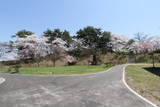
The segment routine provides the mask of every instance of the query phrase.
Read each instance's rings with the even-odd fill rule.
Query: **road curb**
[[[5,79],[1,77],[0,78],[0,84],[4,83],[5,81]]]
[[[128,65],[128,64],[124,66],[123,69],[123,79],[122,80],[125,86],[134,94],[140,98],[154,107],[158,107],[158,106],[147,99],[142,96],[136,92],[130,87],[129,86],[126,82],[125,77],[125,69]]]

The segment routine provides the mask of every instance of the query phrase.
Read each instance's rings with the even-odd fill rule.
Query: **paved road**
[[[125,86],[122,81],[122,69],[124,65],[119,65],[114,67],[110,70],[102,73],[92,74],[93,75],[73,76],[48,77],[38,76],[23,76],[17,75],[1,74],[0,77],[2,77],[6,78],[6,82],[0,85],[0,107],[150,107],[152,106],[142,100],[138,97],[131,93]]]

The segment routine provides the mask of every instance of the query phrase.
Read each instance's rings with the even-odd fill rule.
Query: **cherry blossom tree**
[[[49,48],[48,55],[47,55],[52,62],[54,67],[56,66],[56,60],[60,59],[62,56],[61,55],[64,51],[64,49],[60,47],[56,44],[48,44]]]
[[[160,36],[157,36],[153,38],[152,43],[152,56],[153,68],[155,68],[155,57],[154,53],[160,50]]]
[[[155,66],[155,55],[154,54],[156,50],[160,49],[159,39],[160,41],[159,37],[150,37],[146,34],[141,33],[137,33],[135,39],[134,51],[135,53],[144,54],[150,53],[152,55],[151,59],[152,58],[153,69]]]
[[[68,65],[75,65],[77,61],[75,57],[69,55],[65,57],[67,58],[66,59],[68,63]]]
[[[127,36],[123,35],[112,34],[114,35],[111,36],[111,40],[112,50],[116,52],[126,52],[126,48],[125,48],[128,41],[128,40]]]
[[[134,40],[135,40],[134,48],[135,47],[134,49],[136,54],[137,53],[143,53],[152,52],[153,50],[153,37],[150,37],[146,34],[140,33],[136,33],[138,34],[134,34],[136,35]]]
[[[49,50],[49,47],[47,43],[46,42],[47,39],[45,38],[37,38],[39,37],[35,35],[32,35],[28,36],[24,38],[17,38],[16,42],[15,43],[15,44],[18,48],[18,53],[19,59],[24,61],[30,59],[33,61],[36,61],[39,67],[39,65],[40,59],[45,56],[46,56]]]
[[[12,47],[10,43],[0,43],[0,61],[5,61],[16,60],[17,52],[17,48],[16,50],[15,46],[12,45]]]

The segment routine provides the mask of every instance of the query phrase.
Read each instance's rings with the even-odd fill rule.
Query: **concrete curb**
[[[1,84],[5,82],[5,79],[0,77],[0,84]]]
[[[158,106],[147,99],[142,96],[136,92],[130,87],[128,85],[125,80],[125,69],[128,65],[128,64],[124,66],[123,69],[123,80],[122,80],[125,86],[134,94],[140,98],[154,107],[158,107]]]

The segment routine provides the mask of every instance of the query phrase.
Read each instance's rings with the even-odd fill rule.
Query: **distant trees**
[[[103,33],[102,31],[102,35],[99,39],[99,40],[98,44],[100,49],[101,49],[102,53],[112,52],[110,51],[112,51],[111,40],[111,33],[109,32],[104,31]]]
[[[159,49],[159,46],[158,47],[157,48],[157,43],[158,43],[158,46],[159,44],[159,42],[157,42],[155,42],[159,40],[154,38],[156,37],[150,37],[146,34],[141,33],[137,33],[135,36],[134,41],[135,39],[134,49],[135,53],[144,54],[144,55],[149,54],[150,54],[152,59],[153,69],[155,66],[155,54],[154,56],[155,52]]]
[[[153,69],[155,66],[155,55],[153,54],[158,53],[160,52],[160,36],[158,36],[156,37],[152,40],[152,48],[153,46],[152,53],[152,59]]]
[[[64,50],[56,45],[50,44],[49,45],[49,51],[47,56],[49,57],[49,60],[51,60],[54,68],[56,65],[56,60],[60,59],[61,57],[61,55],[63,51]]]
[[[126,45],[128,41],[128,38],[126,36],[122,35],[113,34],[111,37],[112,50],[115,52],[125,52],[129,51],[126,49]]]
[[[48,38],[48,42],[51,43],[53,41],[57,38],[61,38],[62,40],[66,41],[68,45],[69,45],[69,44],[72,40],[72,39],[69,32],[67,30],[61,31],[59,30],[61,29],[54,29],[53,31],[49,29],[47,29],[47,30],[43,32],[43,36]]]
[[[41,61],[40,59],[45,56],[47,55],[48,51],[49,51],[48,46],[46,43],[46,40],[43,38],[39,38],[35,35],[30,35],[30,36],[23,38],[18,38],[16,42],[15,43],[15,44],[18,48],[18,53],[19,59],[25,62],[29,60],[29,58],[32,62],[34,62],[32,61],[37,62],[37,63],[39,67],[39,62]]]
[[[101,35],[102,34],[101,29],[96,28],[89,26],[83,29],[80,29],[77,33],[77,37],[78,39],[82,39],[83,44],[88,47],[92,50],[92,54],[93,56],[91,64],[93,65],[97,65],[97,52],[99,41],[99,39]]]
[[[56,39],[54,38],[61,38],[62,34],[63,33],[59,30],[61,29],[54,29],[53,31],[49,29],[47,29],[47,30],[43,32],[43,36],[48,38],[48,43],[50,43]]]
[[[135,52],[138,53],[146,53],[154,51],[153,50],[153,43],[152,45],[153,41],[152,43],[153,37],[150,37],[146,34],[140,33],[136,33],[138,34],[135,34],[135,39],[134,37],[135,43]]]
[[[52,30],[48,29],[47,30],[43,32],[43,36],[47,38],[48,38],[47,44],[48,43],[52,43],[53,40],[55,40],[55,35],[54,35]]]
[[[71,37],[69,32],[66,30],[63,32],[62,31],[61,39],[65,41],[68,48],[69,46],[70,48],[70,45],[72,41],[72,37]]]
[[[5,54],[5,50],[3,45],[5,44],[0,43],[0,57],[1,57]]]
[[[111,32],[107,32],[100,29],[101,28],[96,28],[92,26],[88,26],[84,28],[79,30],[78,30],[74,36],[71,36],[70,32],[66,30],[54,29],[53,30],[49,29],[43,32],[43,37],[39,37],[34,34],[33,32],[26,30],[21,30],[16,33],[11,37],[16,37],[16,41],[12,42],[10,42],[10,48],[13,45],[18,47],[18,55],[20,60],[26,61],[29,59],[37,63],[38,67],[43,57],[47,58],[52,62],[54,67],[56,64],[56,60],[60,59],[62,57],[61,55],[65,53],[66,56],[70,56],[65,58],[67,59],[69,63],[67,64],[71,64],[71,62],[75,62],[83,56],[92,56],[91,64],[93,65],[97,65],[99,61],[99,55],[106,54],[110,51],[110,54],[122,55],[124,53],[131,53],[136,55],[146,53],[152,55],[153,63],[153,67],[154,65],[155,59],[154,54],[156,51],[160,51],[160,38],[150,37],[148,35],[141,33],[137,33],[133,39],[128,39],[126,36],[122,35],[112,34]]]
[[[22,54],[22,49],[23,51],[24,52],[23,48],[24,49],[25,48],[21,45],[23,44],[22,42],[20,47],[20,43],[18,46],[18,44],[13,42],[14,41],[10,41],[9,43],[9,47],[11,51],[13,51],[12,48],[13,50],[13,45],[18,47],[18,57],[17,55],[16,60],[11,63],[9,63],[13,66],[11,67],[15,69],[15,73],[16,71],[17,73],[21,70],[19,70],[21,66],[20,63],[21,65],[21,61],[25,59],[26,55]],[[28,38],[26,37],[33,35],[31,34],[35,34],[33,32],[25,30],[21,30],[19,31],[14,35],[11,36],[14,38],[18,38],[16,39],[24,38]],[[9,68],[9,72],[10,70],[12,68]]]
[[[49,30],[46,30],[43,34],[44,37],[48,37],[46,38],[48,39],[46,43],[48,43],[49,47],[49,50],[48,55],[51,60],[53,64],[53,66],[55,66],[56,60],[60,58],[60,54],[62,53],[63,49],[61,46],[61,44],[62,42],[65,43],[62,41],[60,40],[63,40],[59,38],[62,38],[66,40],[70,37],[69,32],[66,31],[62,32],[61,33],[60,29],[58,29],[52,30],[54,31],[47,29]]]
[[[109,43],[111,39],[110,40],[111,34],[108,32],[102,32],[101,29],[92,27],[93,26],[89,26],[87,27],[83,28],[85,29],[81,29],[77,32],[77,36],[75,36],[79,39],[81,39],[83,44],[92,50],[93,59],[92,60],[91,64],[93,65],[97,65],[97,52],[100,52],[100,50],[105,51],[107,47],[107,43]]]
[[[125,50],[126,48],[129,54],[133,54],[134,52],[134,47],[135,49],[134,45],[135,41],[134,39],[129,39],[126,44],[125,46]]]
[[[66,55],[66,58],[68,65],[75,65],[77,62],[76,58],[75,58],[72,56],[68,55],[67,57]]]
[[[24,38],[33,34],[35,34],[33,32],[29,31],[28,31],[24,29],[25,30],[21,30],[19,31],[14,35],[12,37]]]

